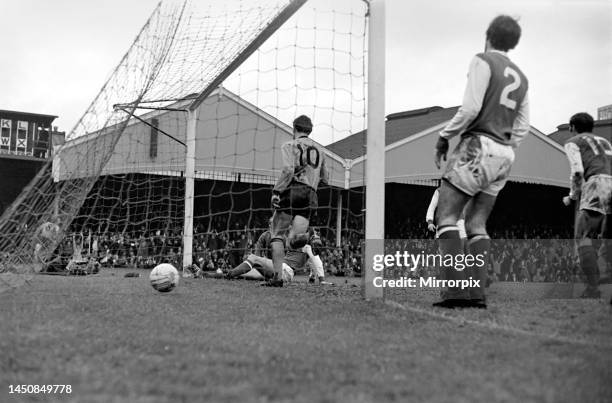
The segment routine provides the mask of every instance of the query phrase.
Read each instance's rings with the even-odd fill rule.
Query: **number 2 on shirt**
[[[513,81],[511,83],[504,87],[500,97],[500,104],[510,109],[515,110],[517,105],[516,101],[509,98],[510,93],[519,88],[521,83],[521,79],[519,75],[515,70],[510,67],[506,67],[504,70],[504,76],[506,77],[511,76]]]

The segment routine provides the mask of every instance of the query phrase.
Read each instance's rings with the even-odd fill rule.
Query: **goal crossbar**
[[[292,0],[247,46],[230,62],[192,102],[188,109],[193,111],[218,87],[251,55],[301,7],[305,4],[307,0]]]

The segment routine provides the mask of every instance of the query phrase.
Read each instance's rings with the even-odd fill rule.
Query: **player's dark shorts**
[[[612,177],[608,175],[593,175],[582,186],[580,202],[580,208],[576,216],[575,229],[575,239],[595,239],[600,237],[608,239],[612,238],[611,232],[612,228],[612,207],[611,203],[612,193]]]
[[[318,207],[318,200],[316,191],[307,185],[296,182],[292,182],[286,190],[280,194],[280,208],[276,211],[284,212],[292,216],[299,215],[308,219],[309,219]]]
[[[300,271],[304,269],[309,258],[307,254],[302,252],[299,250],[287,250],[285,257],[285,263],[289,265],[294,271]]]
[[[457,188],[470,196],[474,196],[480,192],[495,196],[501,191],[507,181],[514,158],[514,152],[511,146],[501,144],[483,135],[464,135],[449,158],[443,178]]]

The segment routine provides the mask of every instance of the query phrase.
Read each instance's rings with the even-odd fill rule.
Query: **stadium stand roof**
[[[612,143],[612,119],[607,119],[605,120],[598,120],[594,122],[594,126],[593,133],[597,135],[605,138]],[[565,145],[565,142],[574,134],[569,132],[569,124],[565,123],[558,126],[556,131],[550,134],[549,133],[549,138],[561,145]]]
[[[282,165],[279,150],[282,143],[293,137],[289,126],[225,89],[220,87],[201,105],[197,131],[196,178],[258,183],[274,183]],[[386,182],[436,186],[441,176],[441,171],[436,169],[433,160],[433,151],[438,133],[455,114],[458,107],[445,108],[435,106],[388,115],[386,122]],[[115,152],[106,165],[101,174],[116,174],[134,172],[162,175],[181,175],[184,168],[184,148],[165,137],[160,137],[157,154],[153,159],[149,156],[148,134],[151,129],[135,121],[130,123],[115,147]],[[562,147],[532,126],[529,134],[521,146],[511,173],[510,181],[568,187],[569,166]],[[362,131],[327,146],[326,151],[333,186],[347,188],[364,186],[366,133]],[[83,153],[104,145],[104,138],[115,129],[111,128],[105,131],[93,133],[68,142],[54,161],[54,174],[57,180],[67,177],[69,171],[87,172],[86,166],[72,166],[70,153]],[[161,127],[172,128],[174,133],[185,133],[179,127],[187,123],[171,111],[156,111],[143,115],[144,119],[157,118]],[[453,139],[452,148],[459,139]]]
[[[446,108],[437,106],[389,115],[386,122],[386,182],[414,184],[436,186],[441,176],[441,171],[437,170],[433,161],[433,152],[438,133],[454,115],[458,107]],[[538,130],[531,126],[530,133],[521,145],[511,172],[510,181],[564,187],[568,187],[569,167],[563,148]],[[352,157],[349,182],[350,187],[363,186],[365,170],[365,157],[364,153],[365,133],[361,132],[327,146],[334,152],[346,158]],[[451,140],[451,150],[457,143],[458,139]]]
[[[386,145],[389,145],[415,134],[449,120],[453,117],[459,107],[443,108],[439,106],[431,107],[391,114],[387,116],[386,125]],[[354,159],[365,155],[366,135],[366,131],[361,131],[327,146],[328,149],[346,159]]]
[[[196,130],[196,178],[271,184],[275,183],[282,167],[280,148],[282,144],[293,138],[292,128],[281,121],[223,87],[218,87],[199,107],[199,115]],[[157,136],[155,154],[151,155],[151,128],[132,118],[116,143],[111,142],[118,126],[113,126],[67,141],[55,155],[53,163],[53,174],[56,180],[92,175],[136,173],[170,176],[182,176],[185,169],[185,150],[183,145],[165,136]],[[156,118],[159,127],[184,142],[187,122],[185,113],[174,110],[156,110],[143,114],[140,118],[147,121]],[[345,187],[345,168],[347,161],[322,146],[327,156],[327,166],[330,172],[330,184],[337,187]],[[101,172],[96,172],[94,168],[99,165],[96,160],[106,147],[114,147],[113,153]],[[179,109],[185,105],[185,100],[172,105],[172,109]],[[78,159],[78,155],[88,155],[87,160]]]

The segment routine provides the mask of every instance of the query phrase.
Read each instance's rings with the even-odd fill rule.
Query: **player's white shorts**
[[[443,178],[451,184],[468,195],[473,196],[481,192],[494,196],[498,194],[505,185],[509,176],[512,164],[515,158],[514,151],[511,146],[501,144],[483,135],[468,135],[463,137],[449,158]]]
[[[283,280],[287,282],[291,282],[294,277],[294,272],[292,268],[287,264],[283,262],[282,271]],[[259,280],[265,280],[264,276],[255,268],[253,268],[249,271],[241,276],[246,279]]]
[[[580,200],[580,210],[591,210],[603,214],[612,214],[612,176],[603,174],[597,174],[592,176],[585,182],[582,185]]]

